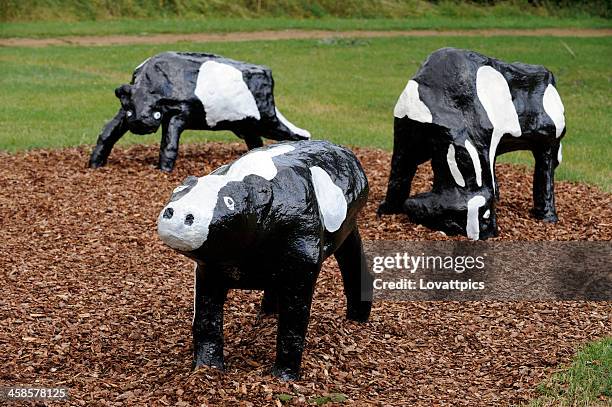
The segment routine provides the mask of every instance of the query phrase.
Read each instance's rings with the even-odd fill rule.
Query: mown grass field
[[[302,40],[205,44],[181,43],[166,45],[136,45],[97,47],[0,48],[0,85],[4,91],[0,103],[0,149],[14,151],[31,148],[52,148],[94,143],[102,126],[117,110],[118,104],[113,91],[116,86],[129,81],[133,68],[150,55],[167,50],[206,51],[270,66],[275,73],[277,105],[291,121],[311,131],[315,138],[326,138],[342,144],[392,149],[392,113],[394,105],[405,84],[429,53],[441,47],[450,46],[472,49],[510,61],[518,60],[547,66],[557,75],[559,91],[565,103],[568,130],[564,143],[564,161],[557,173],[559,178],[596,184],[608,191],[612,190],[612,161],[610,145],[612,129],[612,102],[609,96],[611,76],[612,38],[587,38],[436,37],[432,38],[396,38],[361,40]],[[230,133],[186,132],[182,142],[214,140],[236,140]],[[157,143],[159,135],[145,137],[128,134],[120,143]],[[532,159],[526,152],[504,156],[505,161],[531,163]]]

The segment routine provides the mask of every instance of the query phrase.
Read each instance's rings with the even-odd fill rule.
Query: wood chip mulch
[[[246,151],[241,143],[184,144],[175,172],[169,176],[153,169],[158,151],[153,145],[114,149],[108,167],[95,171],[84,168],[90,151],[83,148],[48,151],[36,150],[15,155],[0,154],[0,269],[3,275],[0,299],[0,385],[68,386],[72,405],[281,405],[278,394],[293,395],[289,403],[306,404],[331,393],[343,393],[353,405],[405,406],[410,405],[504,405],[521,403],[537,395],[534,387],[572,357],[580,344],[611,334],[612,302],[375,302],[370,322],[364,325],[346,321],[341,279],[334,259],[326,262],[317,287],[302,368],[303,380],[285,384],[268,375],[275,353],[275,318],[257,318],[261,292],[231,291],[225,308],[226,373],[207,368],[191,372],[192,262],[164,247],[156,236],[156,218],[173,188],[189,174],[203,175]],[[530,219],[531,175],[527,168],[498,165],[498,175],[502,194],[498,209],[500,240],[610,240],[612,236],[612,195],[586,185],[557,181],[557,207],[561,221],[553,226]],[[356,149],[371,182],[370,202],[361,219],[361,232],[365,239],[450,239],[442,234],[411,223],[403,215],[376,219],[374,212],[385,191],[391,154],[376,150]],[[430,172],[423,167],[416,178],[414,192],[430,189]]]

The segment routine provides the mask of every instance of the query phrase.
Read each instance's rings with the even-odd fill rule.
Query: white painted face
[[[177,200],[169,202],[167,206],[160,212],[158,219],[158,233],[162,241],[173,249],[184,251],[190,251],[195,250],[203,245],[208,236],[209,227],[217,201],[218,191],[226,184],[222,176],[210,175],[198,179],[197,184]],[[182,192],[189,187],[181,186],[175,189],[175,194]]]
[[[224,174],[214,173],[197,179],[194,177],[187,180],[185,184],[176,188],[173,193],[173,198],[161,211],[158,218],[158,233],[162,241],[171,248],[186,252],[198,249],[206,242],[217,203],[221,200],[226,213],[233,212],[238,213],[238,200],[237,196],[220,195],[220,191],[230,182],[242,182],[247,175],[257,175],[269,181],[275,177],[278,171],[271,157],[294,151],[294,146],[280,144],[263,150],[256,150],[245,155],[230,165]]]
[[[242,72],[233,66],[213,61],[207,61],[200,66],[194,93],[202,103],[206,114],[206,122],[212,129],[220,121],[238,121],[250,117],[259,120],[260,114],[254,97],[243,79]]]
[[[466,232],[468,237],[472,240],[479,240],[480,235],[479,216],[479,208],[486,204],[486,199],[480,195],[476,195],[469,200],[467,204],[468,208],[467,215]],[[490,216],[490,212],[488,209],[482,217],[486,219]]]

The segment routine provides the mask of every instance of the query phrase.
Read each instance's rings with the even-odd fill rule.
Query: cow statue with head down
[[[357,223],[357,215],[367,202],[368,182],[360,163],[351,151],[324,141],[299,141],[275,144],[252,150],[237,160],[201,178],[189,177],[176,189],[158,217],[158,234],[165,244],[196,261],[194,297],[193,342],[194,349],[193,366],[207,365],[223,368],[223,306],[228,290],[235,288],[264,290],[262,308],[265,313],[278,312],[277,352],[273,374],[290,381],[298,378],[316,280],[325,259],[334,254],[341,271],[347,303],[347,318],[358,321],[367,321],[370,312],[372,296],[372,279],[367,270]]]
[[[113,146],[128,130],[136,134],[151,134],[162,128],[159,158],[159,168],[164,171],[172,171],[178,152],[180,135],[186,129],[207,130],[228,130],[245,140],[249,150],[263,145],[261,137],[277,140],[301,140],[310,138],[309,132],[293,125],[276,108],[273,94],[274,86],[271,70],[267,67],[236,61],[212,54],[175,52],[165,52],[147,59],[135,69],[131,83],[122,85],[114,91],[121,104],[118,114],[103,128],[89,161],[89,167],[96,168],[105,165]]]
[[[516,63],[511,64],[470,51],[451,48],[443,48],[431,54],[405,88],[394,109],[394,146],[386,199],[379,205],[378,214],[406,213],[416,222],[450,234],[464,234],[473,239],[484,239],[497,235],[495,207],[499,194],[495,173],[495,160],[498,155],[517,150],[531,150],[535,159],[533,182],[534,217],[549,222],[557,222],[554,195],[554,170],[562,160],[561,140],[565,134],[564,108],[556,88],[553,73],[541,66]],[[432,191],[410,197],[411,184],[418,165],[431,159],[434,176]]]

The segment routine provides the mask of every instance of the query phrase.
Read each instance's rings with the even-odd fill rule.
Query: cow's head
[[[194,258],[222,259],[235,258],[250,248],[257,239],[266,239],[263,225],[284,223],[288,218],[288,213],[295,209],[295,205],[289,205],[283,210],[271,214],[272,195],[271,181],[278,175],[278,169],[272,158],[296,150],[292,143],[282,143],[255,149],[230,164],[222,166],[208,175],[200,178],[188,177],[183,184],[174,190],[169,202],[161,211],[158,218],[158,232],[162,241],[172,248]]]
[[[191,176],[173,191],[170,200],[160,213],[158,219],[158,233],[164,244],[193,258],[235,258],[251,246],[256,238],[261,235],[259,229],[270,203],[272,194],[268,181],[256,175],[249,175],[244,180],[234,181],[226,176],[213,173],[207,176],[199,178]]]
[[[147,89],[128,84],[124,84],[115,90],[115,94],[120,101],[126,116],[129,130],[136,134],[148,134],[156,132],[161,124],[164,110],[160,103],[160,97],[151,92]]]

